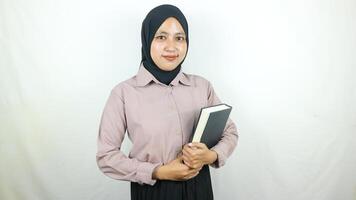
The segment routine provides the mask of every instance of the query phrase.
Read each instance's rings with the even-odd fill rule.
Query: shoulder
[[[193,86],[200,87],[204,87],[209,88],[211,87],[211,83],[208,79],[203,76],[195,74],[184,73],[183,71],[183,73],[188,79]]]
[[[136,83],[136,79],[135,81],[136,76],[137,75],[133,76],[132,77],[120,82],[113,86],[113,87],[111,91],[112,94],[117,95],[120,97],[123,97],[125,91],[127,91],[129,89],[134,87]]]

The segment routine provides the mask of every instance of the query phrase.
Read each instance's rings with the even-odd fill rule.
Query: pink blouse
[[[143,184],[155,185],[156,180],[152,179],[153,170],[158,166],[163,165],[176,158],[181,151],[183,146],[189,142],[189,138],[193,131],[194,124],[197,122],[201,108],[221,103],[214,90],[210,82],[201,76],[183,73],[182,69],[169,86],[159,82],[141,63],[137,74],[131,78],[124,81],[116,85],[112,90],[104,108],[101,119],[97,143],[98,149],[96,157],[98,166],[103,173],[114,179],[136,182]],[[228,158],[236,147],[238,139],[238,133],[234,122],[229,118],[223,133],[222,139],[211,150],[217,151],[218,159],[210,166],[217,168],[223,166]],[[132,148],[129,154],[125,155],[120,149],[126,130],[128,136],[132,143]]]

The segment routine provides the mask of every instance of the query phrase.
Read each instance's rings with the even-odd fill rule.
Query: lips
[[[174,61],[178,56],[176,55],[163,55],[162,58],[163,56],[166,60],[170,61]]]

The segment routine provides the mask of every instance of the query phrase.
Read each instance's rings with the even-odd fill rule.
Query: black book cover
[[[232,107],[226,104],[225,105],[230,108],[213,112],[210,113],[210,114],[205,127],[200,141],[201,143],[205,143],[209,149],[216,145],[220,140],[222,136],[225,127],[230,114],[232,109]],[[210,105],[209,107],[207,107],[201,108],[199,117],[198,121],[198,123],[201,116],[203,109],[211,107]],[[190,143],[192,141],[193,137],[193,135],[197,126],[197,124],[196,124],[192,135],[190,139]],[[218,104],[218,105],[222,105],[222,104]]]

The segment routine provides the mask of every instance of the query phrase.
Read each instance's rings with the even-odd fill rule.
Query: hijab
[[[188,50],[189,43],[188,36],[188,24],[185,17],[178,7],[167,4],[163,4],[152,9],[147,15],[142,23],[141,34],[142,50],[141,48],[142,57],[141,62],[146,69],[159,81],[167,85],[175,78],[181,69],[181,65],[185,58],[181,62],[174,70],[169,71],[165,71],[161,69],[156,65],[152,59],[150,52],[150,48],[155,34],[158,29],[165,20],[170,17],[173,17],[177,19],[183,28],[186,35],[187,49]]]

